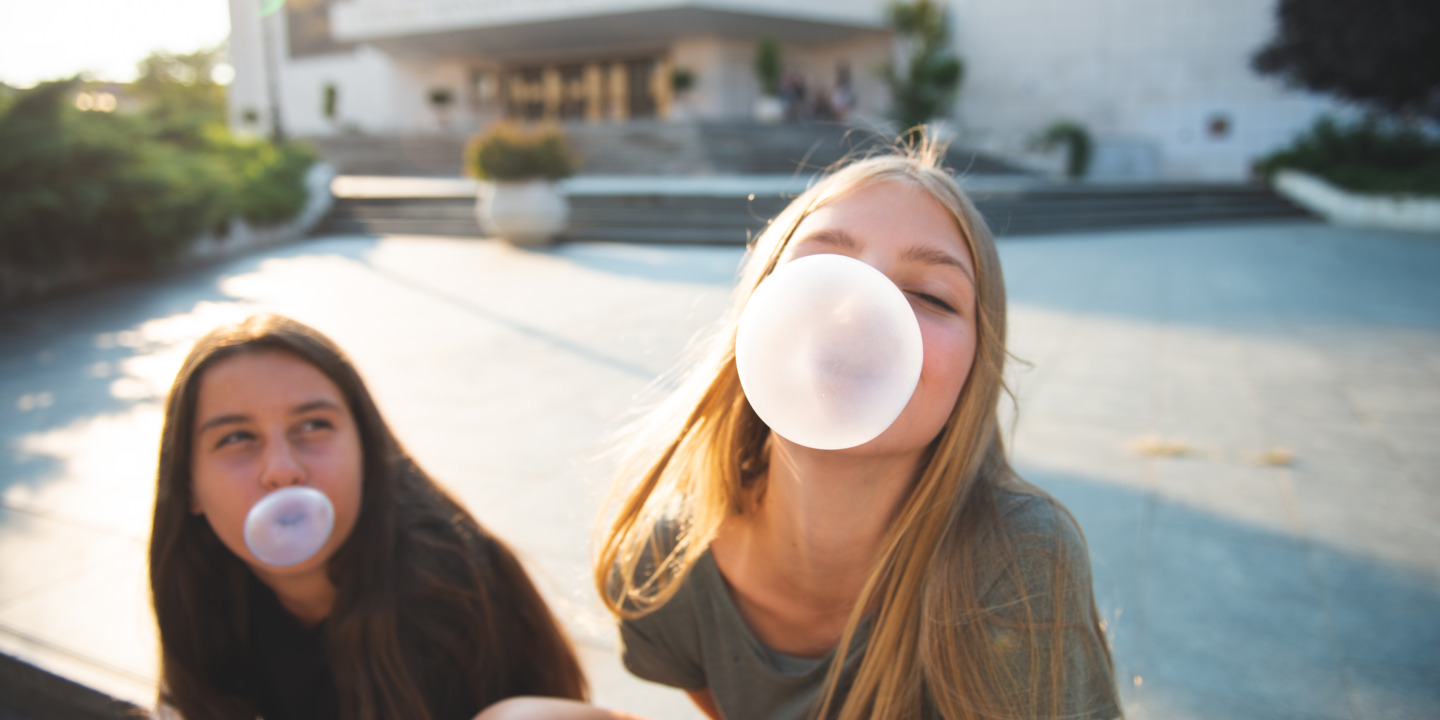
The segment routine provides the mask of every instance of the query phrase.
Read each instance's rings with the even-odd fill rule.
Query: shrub
[[[780,47],[775,38],[766,36],[757,43],[754,60],[754,68],[764,95],[773,97],[779,94],[782,71],[782,60]]]
[[[467,172],[477,178],[498,181],[517,181],[537,179],[556,180],[572,175],[574,171],[573,162],[563,132],[557,128],[547,127],[524,129],[510,123],[500,123],[470,139],[465,150],[465,161]]]
[[[231,145],[231,166],[236,173],[237,193],[232,206],[234,213],[255,225],[272,225],[287,221],[299,214],[308,200],[308,191],[304,182],[305,175],[317,159],[316,153],[308,147],[294,143],[276,144],[257,140],[236,142]]]
[[[891,89],[892,99],[892,117],[907,130],[948,115],[964,74],[964,63],[948,48],[949,26],[945,8],[931,0],[914,0],[907,2],[897,0],[886,7],[886,15],[890,26],[913,47],[906,71],[902,73],[893,68],[885,68],[885,78]]]
[[[671,88],[677,94],[683,94],[693,87],[695,80],[695,75],[693,71],[685,68],[676,68],[672,71],[671,78]]]
[[[133,268],[148,266],[177,255],[194,236],[221,223],[227,194],[223,164],[212,157],[188,153],[173,144],[152,141],[137,119],[117,114],[79,113],[68,102],[79,83],[70,81],[42,85],[21,96],[0,119],[0,255],[0,260],[18,268],[49,273],[62,266]]]
[[[1041,145],[1048,150],[1061,142],[1066,145],[1067,153],[1066,173],[1069,178],[1082,178],[1088,170],[1092,154],[1092,139],[1087,130],[1081,125],[1073,121],[1061,120],[1050,125],[1041,136]]]
[[[1338,186],[1361,192],[1440,195],[1440,142],[1412,129],[1388,126],[1373,117],[1345,127],[1327,116],[1317,121],[1311,129],[1297,138],[1292,145],[1263,159],[1259,165],[1269,175],[1283,168],[1292,168],[1321,176]]]
[[[307,200],[303,177],[315,155],[304,149],[236,139],[221,125],[201,120],[201,111],[179,112],[181,103],[157,103],[138,114],[78,112],[70,101],[82,84],[71,80],[44,84],[19,94],[0,109],[0,263],[24,276],[47,277],[63,268],[82,269],[95,278],[152,268],[180,256],[206,230],[222,230],[236,214],[258,224],[274,223],[294,216]]]

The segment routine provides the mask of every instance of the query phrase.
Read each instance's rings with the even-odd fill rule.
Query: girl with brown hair
[[[332,341],[303,324],[279,316],[257,316],[237,325],[217,329],[198,341],[183,364],[168,398],[161,448],[150,554],[151,593],[161,639],[161,708],[191,719],[320,718],[467,720],[503,697],[535,695],[584,700],[587,686],[572,647],[512,551],[488,532],[420,468],[395,439],[352,363]],[[277,555],[250,535],[260,500],[297,487],[318,491],[332,530],[299,556]],[[275,525],[282,534],[293,517]]]
[[[619,620],[625,665],[637,676],[683,689],[710,718],[751,719],[1108,718],[1121,716],[1109,652],[1094,604],[1087,548],[1072,515],[1055,500],[1017,475],[1006,457],[996,413],[1004,385],[1006,299],[998,252],[984,221],[950,175],[937,165],[938,149],[921,143],[915,148],[851,163],[824,178],[792,202],[756,239],[738,286],[735,310],[687,381],[637,429],[633,460],[622,468],[619,508],[600,543],[595,575],[600,594]],[[776,270],[817,255],[840,255],[883,272],[913,310],[923,347],[917,384],[892,423],[860,445],[827,450],[767,422],[736,352],[745,310]],[[605,711],[558,702],[521,699],[497,705],[483,720],[506,717],[600,718]],[[844,357],[835,362],[837,377],[850,372]]]

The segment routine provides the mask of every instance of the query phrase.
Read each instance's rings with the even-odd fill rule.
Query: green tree
[[[1252,67],[1260,73],[1278,75],[1294,86],[1329,94],[1404,117],[1422,116],[1440,122],[1440,4],[1432,0],[1280,0],[1277,7],[1278,21],[1277,35],[1252,58]]]
[[[138,79],[131,86],[132,94],[145,104],[141,114],[154,127],[163,128],[168,138],[192,147],[202,144],[207,129],[225,125],[226,89],[212,78],[216,66],[223,63],[226,51],[223,45],[182,54],[156,51],[138,64]]]
[[[906,130],[948,115],[963,77],[964,63],[949,49],[949,25],[946,10],[932,0],[897,0],[889,5],[886,12],[889,25],[910,49],[907,67],[900,71],[891,66],[885,73],[892,95],[892,116]]]
[[[207,230],[223,230],[234,215],[262,225],[292,218],[308,198],[303,179],[315,156],[305,148],[231,136],[223,121],[223,91],[208,76],[213,63],[201,54],[170,56],[157,54],[148,60],[142,78],[130,91],[144,106],[134,112],[82,112],[75,107],[75,96],[85,85],[77,78],[40,85],[0,100],[0,264],[32,278],[54,277],[61,269],[75,269],[94,278],[147,270],[183,254],[191,242]]]
[[[768,96],[778,96],[782,72],[782,58],[779,43],[772,37],[764,37],[757,43],[754,61],[754,68],[764,94]]]
[[[157,142],[140,118],[114,113],[83,113],[74,109],[73,98],[81,83],[77,80],[44,83],[20,95],[0,116],[0,260],[12,266],[44,274],[63,266],[110,267],[119,270],[142,268],[176,255],[200,232],[218,226],[229,213],[231,189],[225,164],[215,155],[189,152],[172,143]]]

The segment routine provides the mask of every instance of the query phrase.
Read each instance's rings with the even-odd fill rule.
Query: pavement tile
[[[0,649],[25,661],[60,670],[64,675],[119,698],[147,707],[153,703],[155,682],[158,675],[158,640],[149,604],[145,548],[133,545],[89,572],[73,575],[0,606]]]
[[[61,519],[0,507],[0,554],[5,560],[0,572],[0,608],[28,595],[111,562],[126,554],[137,542],[126,537],[98,531]]]
[[[1228,459],[1212,459],[1201,457],[1156,458],[1153,464],[1154,490],[1162,502],[1179,504],[1196,511],[1213,514],[1230,522],[1236,522],[1281,533],[1297,530],[1298,520],[1279,476],[1282,471],[1274,468],[1237,463]]]
[[[1350,686],[1357,717],[1366,720],[1432,720],[1435,716],[1435,708],[1440,705],[1440,672],[1409,672],[1391,667],[1364,664],[1347,667],[1347,678]]]
[[[1433,676],[1440,672],[1440,578],[1435,573],[1380,561],[1361,555],[1323,548],[1316,553],[1317,571],[1326,589],[1336,640],[1348,661],[1353,664],[1385,667]]]

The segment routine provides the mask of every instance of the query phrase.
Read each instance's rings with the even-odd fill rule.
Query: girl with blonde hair
[[[793,201],[757,238],[743,271],[734,312],[688,380],[640,427],[634,460],[623,467],[618,511],[600,543],[594,575],[605,604],[619,619],[625,665],[637,676],[683,689],[712,718],[1107,718],[1121,716],[1109,652],[1094,604],[1086,545],[1072,515],[1055,500],[1017,475],[1007,460],[996,412],[1004,387],[1006,300],[999,258],[989,228],[951,176],[937,164],[938,149],[923,142],[902,152],[858,160],[827,176]],[[882,272],[906,295],[924,340],[919,384],[895,422],[869,443],[842,450],[817,450],[791,441],[766,425],[748,401],[736,363],[736,335],[741,313],[760,284],[779,266],[816,253],[856,258]],[[497,706],[494,717],[607,717],[602,711],[554,701],[519,700]]]

